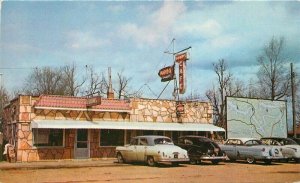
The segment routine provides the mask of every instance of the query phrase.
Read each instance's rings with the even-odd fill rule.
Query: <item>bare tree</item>
[[[10,97],[6,89],[2,86],[0,88],[0,119],[2,118],[4,106],[8,104],[10,100]]]
[[[128,91],[129,83],[131,79],[132,78],[129,78],[123,75],[123,71],[117,73],[118,79],[117,94],[119,99],[121,99],[121,97],[125,97],[131,94],[128,93]]]
[[[260,93],[261,97],[266,98],[273,100],[277,100],[287,95],[290,85],[290,81],[289,70],[286,64],[286,60],[283,53],[284,51],[284,38],[282,37],[278,39],[273,37],[268,44],[264,47],[263,52],[258,58],[257,60],[260,66],[260,68],[257,75],[258,77],[260,88]]]
[[[87,80],[84,78],[80,81],[78,81],[77,77],[78,77],[77,73],[77,69],[75,64],[74,63],[71,65],[67,65],[62,68],[63,74],[62,81],[65,88],[65,92],[64,90],[65,95],[73,96],[77,96],[80,90],[80,89],[85,82]]]
[[[48,94],[52,94],[63,95],[64,93],[64,87],[62,81],[62,75],[61,68],[58,68],[44,67],[42,68],[35,68],[31,74],[28,77],[25,82],[24,90],[25,94],[35,95]]]
[[[228,96],[243,96],[244,91],[244,87],[242,82],[234,79],[232,74],[229,72],[226,64],[224,59],[220,59],[218,63],[213,63],[214,72],[216,73],[218,80],[218,84],[217,90],[213,85],[213,89],[211,89],[206,92],[206,96],[211,103],[212,103],[215,119],[214,119],[217,125],[221,127],[226,127],[225,120],[226,116],[224,115],[226,114],[225,107],[225,97]]]
[[[93,95],[99,93],[97,94],[101,94],[100,90],[102,81],[100,75],[95,72],[93,68],[94,67],[88,67],[87,69],[88,75],[87,79],[86,88],[83,94],[86,95]]]

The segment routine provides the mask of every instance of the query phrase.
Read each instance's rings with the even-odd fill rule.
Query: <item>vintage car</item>
[[[286,161],[287,162],[292,159],[296,161],[298,163],[300,163],[300,145],[299,145],[293,140],[289,138],[284,138],[268,137],[264,137],[266,138],[261,138],[262,143],[266,145],[270,145],[278,147],[282,149],[282,152],[283,156],[287,158]]]
[[[231,161],[234,161],[238,159],[246,160],[249,164],[253,164],[256,160],[259,161],[263,161],[267,164],[271,164],[272,160],[284,159],[280,148],[272,146],[262,145],[262,143],[260,140],[249,138],[236,138],[232,139],[228,139],[225,143],[224,145],[220,145],[220,147],[226,154]]]
[[[121,146],[116,147],[116,156],[119,163],[128,162],[146,162],[150,166],[154,166],[159,163],[172,163],[172,165],[177,165],[184,162],[189,162],[189,158],[186,150],[174,145],[173,141],[169,138],[164,136],[158,136],[150,135],[148,136],[139,136],[132,138],[129,145]]]
[[[219,145],[208,138],[201,136],[183,136],[179,137],[177,145],[186,150],[187,150],[191,165],[192,164],[197,164],[201,162],[202,161],[211,161],[213,164],[217,164],[221,161],[226,160],[226,154],[220,149]]]

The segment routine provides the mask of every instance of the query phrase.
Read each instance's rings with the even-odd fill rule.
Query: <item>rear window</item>
[[[172,140],[168,138],[158,138],[154,140],[154,143],[157,144],[173,144]]]

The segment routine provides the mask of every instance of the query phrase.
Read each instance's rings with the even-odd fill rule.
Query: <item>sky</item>
[[[206,90],[212,87],[216,80],[212,65],[220,59],[225,59],[229,69],[235,77],[246,82],[255,77],[258,69],[257,58],[262,52],[263,47],[270,41],[273,36],[278,38],[282,36],[285,38],[285,53],[289,62],[293,62],[296,73],[300,73],[300,1],[274,2],[270,1],[262,2],[253,1],[249,2],[236,1],[232,2],[216,1],[78,1],[1,1],[1,49],[0,72],[2,76],[2,84],[11,92],[21,88],[26,78],[33,68],[46,66],[57,67],[75,63],[80,74],[84,74],[86,66],[93,67],[97,73],[106,72],[108,67],[112,68],[113,80],[116,81],[116,73],[122,71],[127,77],[131,77],[130,86],[132,90],[137,90],[142,87],[145,97],[154,98],[162,91],[166,84],[161,82],[157,74],[160,68],[174,64],[172,55],[163,52],[176,52],[191,46],[189,50],[190,58],[187,62],[187,92],[182,97],[195,93],[204,95]],[[172,95],[173,83],[171,83],[161,97],[169,99]],[[149,90],[148,85],[155,94]]]

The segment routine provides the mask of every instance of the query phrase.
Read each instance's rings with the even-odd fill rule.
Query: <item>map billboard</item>
[[[230,97],[226,97],[227,117],[227,138],[231,138],[244,137],[248,138],[275,137],[287,137],[287,118],[286,101],[277,101],[257,99],[245,98]]]

